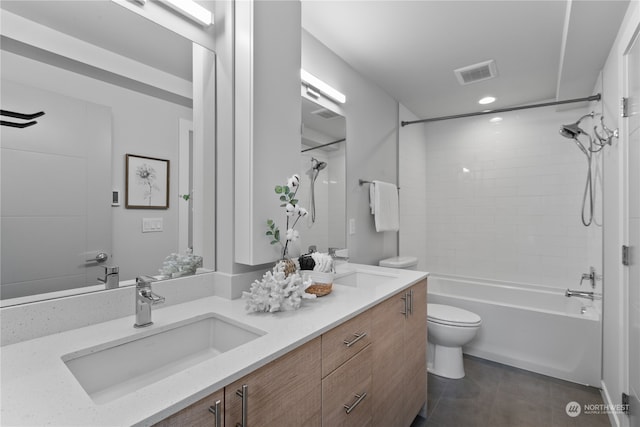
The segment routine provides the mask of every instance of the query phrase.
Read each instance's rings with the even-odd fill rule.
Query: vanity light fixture
[[[175,10],[204,26],[208,26],[212,24],[213,18],[211,11],[201,6],[192,0],[160,0],[165,4]]]
[[[482,105],[483,105],[492,103],[496,101],[496,98],[491,96],[487,96],[485,97],[484,97],[477,102]]]
[[[336,102],[341,103],[346,103],[346,96],[326,83],[301,68],[301,80],[303,84],[307,87],[307,94],[310,88],[313,93],[319,93],[328,98]]]

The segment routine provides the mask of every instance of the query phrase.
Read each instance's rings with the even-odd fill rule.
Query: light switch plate
[[[142,233],[155,232],[163,232],[163,218],[142,218]]]

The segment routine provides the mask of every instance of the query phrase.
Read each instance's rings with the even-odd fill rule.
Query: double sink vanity
[[[213,295],[174,305],[153,307],[153,325],[140,329],[134,328],[133,300],[129,316],[2,346],[2,412],[0,420],[3,425],[70,425],[96,426],[153,425],[272,426],[327,425],[387,425],[409,426],[426,401],[426,273],[353,264],[346,264],[334,281],[333,292],[324,297],[306,301],[299,310],[274,313],[247,313],[244,299],[228,299]]]

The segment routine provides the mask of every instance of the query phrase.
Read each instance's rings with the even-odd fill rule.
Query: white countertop
[[[324,297],[305,301],[298,311],[271,313],[247,313],[244,299],[230,300],[213,296],[163,308],[155,306],[152,314],[154,325],[144,329],[133,329],[134,315],[6,346],[0,348],[1,366],[1,403],[0,424],[8,426],[72,426],[105,426],[150,425],[199,400],[362,312],[401,290],[413,285],[427,276],[424,272],[390,269],[349,263],[348,268],[390,274],[389,281],[381,285],[356,287],[334,285],[332,293]],[[215,313],[265,332],[263,336],[112,401],[97,405],[84,390],[61,359],[64,355],[105,343],[151,332],[182,320],[189,319],[208,313]]]

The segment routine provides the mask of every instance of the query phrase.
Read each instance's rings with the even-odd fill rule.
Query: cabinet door
[[[160,427],[182,427],[186,426],[195,427],[223,427],[224,419],[224,391],[220,390],[206,397],[173,415],[154,425]],[[215,411],[216,407],[220,409],[220,418],[210,411],[210,408]],[[216,419],[219,419],[219,423],[216,423]]]
[[[225,387],[225,426],[241,425],[245,427],[276,426],[280,427],[321,426],[321,340],[319,336],[312,341],[288,353],[256,371]],[[242,390],[246,385],[246,417],[244,426],[242,422],[242,408],[243,398],[237,392]]]
[[[235,261],[242,264],[257,265],[272,262],[281,257],[280,245],[270,245],[270,240],[265,235],[267,219],[273,219],[284,232],[284,212],[274,191],[274,186],[285,184],[288,177],[295,173],[300,174],[300,135],[301,113],[300,79],[301,57],[301,1],[234,1],[235,42],[234,47],[234,112],[235,116],[234,171]]]
[[[405,338],[404,349],[405,360],[404,364],[405,374],[404,386],[405,400],[405,411],[406,416],[404,425],[409,426],[426,401],[427,393],[426,351],[427,347],[427,289],[425,280],[410,288],[410,313],[405,322],[404,334]]]
[[[372,397],[371,393],[372,369],[371,361],[372,357],[371,346],[368,346],[322,380],[322,426],[327,427],[358,427],[371,425],[372,411]]]
[[[372,388],[373,412],[373,425],[380,426],[397,426],[401,422],[406,419],[404,399],[405,374],[404,365],[404,344],[405,302],[402,298],[404,295],[404,291],[371,309],[372,313],[372,330],[376,340],[371,344],[373,353],[372,365],[373,369]]]

